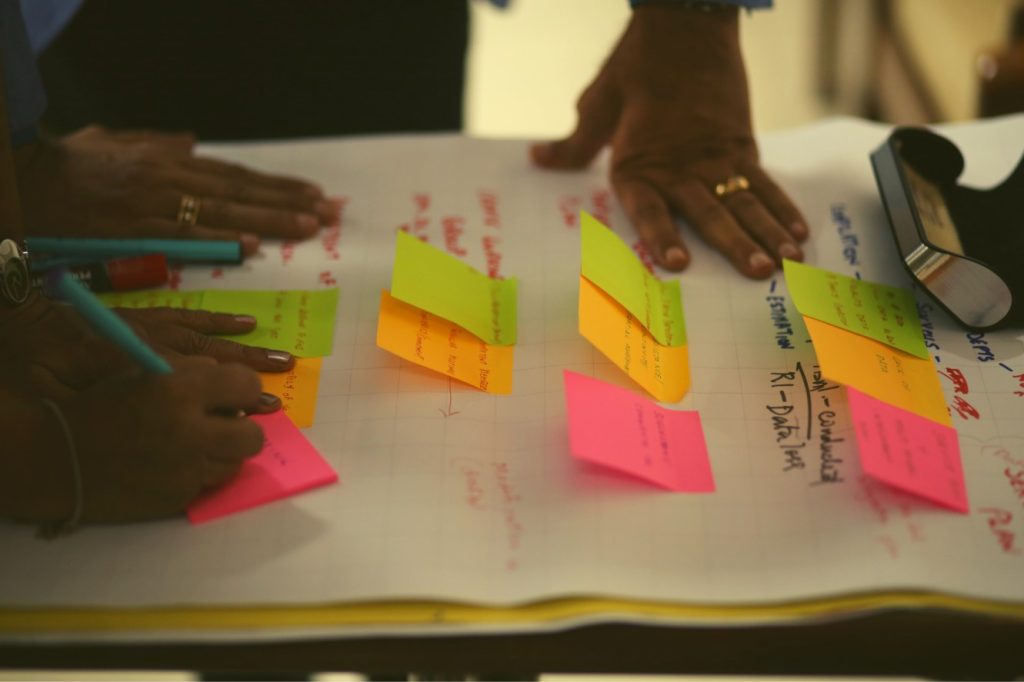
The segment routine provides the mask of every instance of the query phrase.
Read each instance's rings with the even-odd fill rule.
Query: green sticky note
[[[100,298],[110,307],[165,307],[199,309],[256,317],[257,327],[250,333],[227,337],[234,341],[248,345],[286,351],[300,357],[319,357],[331,355],[338,297],[338,288],[319,290],[208,290],[174,291],[164,290],[103,294]]]
[[[663,282],[650,273],[627,245],[612,231],[586,212],[581,212],[581,244],[582,274],[620,304],[642,323],[661,345],[680,346],[687,343],[679,283],[675,281]]]
[[[287,351],[299,357],[321,357],[331,355],[336,312],[338,301],[338,288],[319,290],[244,291],[208,290],[204,295],[203,308],[211,311],[250,315],[257,319],[257,326],[251,333],[230,337],[240,343]]]
[[[873,339],[921,358],[928,358],[914,297],[908,290],[858,279],[789,260],[784,260],[784,271],[787,287],[794,303],[801,314]]]
[[[459,325],[491,345],[511,345],[516,343],[517,297],[517,279],[492,279],[458,259],[404,232],[398,231],[390,292],[393,297]]]

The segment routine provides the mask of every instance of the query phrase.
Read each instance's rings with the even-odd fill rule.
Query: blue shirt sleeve
[[[22,14],[33,51],[38,55],[50,44],[70,21],[81,6],[84,0],[20,0]]]
[[[17,0],[0,0],[0,51],[2,49],[5,92],[10,129],[11,143],[16,146],[34,140],[36,125],[46,107],[45,93],[30,44]]]

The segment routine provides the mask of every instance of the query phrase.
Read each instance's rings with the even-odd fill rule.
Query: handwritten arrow
[[[459,414],[461,412],[453,410],[453,404],[452,381],[450,377],[448,379],[448,405],[447,410],[438,407],[439,412],[446,418]]]

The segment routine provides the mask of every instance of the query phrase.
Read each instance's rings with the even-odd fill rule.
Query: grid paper
[[[923,297],[919,303],[948,402],[965,398],[980,417],[954,411],[971,505],[969,516],[954,514],[866,479],[858,466],[842,390],[816,380],[814,352],[780,275],[763,282],[745,281],[687,230],[694,265],[681,276],[693,385],[678,408],[700,410],[718,491],[709,495],[672,494],[583,465],[569,456],[561,371],[569,369],[637,390],[577,332],[580,208],[589,211],[634,245],[635,238],[607,186],[605,165],[581,174],[540,172],[529,167],[526,142],[477,140],[441,135],[215,147],[205,150],[271,171],[309,176],[345,200],[342,224],[303,244],[265,243],[261,255],[234,269],[190,268],[180,273],[181,288],[341,288],[333,354],[324,359],[315,425],[305,434],[338,471],[340,484],[195,528],[183,518],[148,524],[89,528],[57,542],[38,542],[31,528],[0,523],[0,603],[4,606],[121,607],[313,604],[412,598],[510,604],[586,594],[722,605],[762,603],[886,589],[915,589],[1024,602],[1024,500],[1013,475],[1024,470],[1024,397],[1014,395],[1024,369],[1024,347],[1015,333],[966,334]],[[396,358],[374,345],[380,290],[388,287],[396,229],[403,227],[492,275],[520,278],[519,328],[512,396],[490,396]],[[866,279],[906,286],[866,157],[885,138],[886,128],[838,119],[762,139],[765,164],[801,207],[813,231],[805,249],[809,263]],[[965,151],[971,181],[993,184],[1012,168],[1024,137],[1024,117],[945,129]],[[798,449],[779,442],[769,407],[791,403]],[[829,458],[823,459],[824,420],[831,420]],[[827,465],[840,482],[823,482]],[[961,375],[970,393],[954,393]]]

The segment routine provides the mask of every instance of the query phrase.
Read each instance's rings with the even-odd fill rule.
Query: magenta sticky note
[[[957,433],[953,428],[933,421],[871,397],[847,386],[849,407],[858,445],[862,468],[869,476],[901,490],[911,493],[960,512],[967,513],[969,509]]]
[[[286,415],[283,410],[275,413],[248,417],[262,426],[265,438],[264,447],[258,455],[246,461],[238,474],[223,486],[201,496],[188,507],[187,516],[192,523],[202,523],[303,492],[310,489],[335,482],[337,474]]]
[[[564,371],[571,454],[579,459],[614,469],[674,491],[687,492],[712,492],[715,487],[700,419],[697,412],[669,410],[631,391],[570,371]]]

